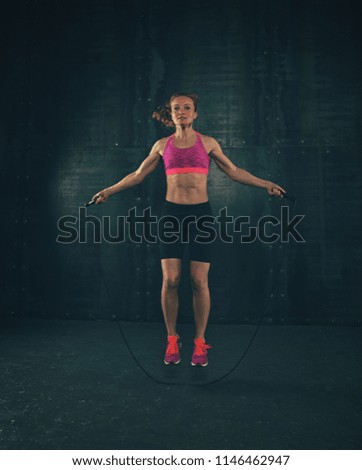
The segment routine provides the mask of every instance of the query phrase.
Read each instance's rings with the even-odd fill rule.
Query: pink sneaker
[[[177,364],[181,361],[180,354],[179,350],[182,346],[179,335],[174,335],[176,336],[168,336],[167,339],[167,347],[164,359],[164,363],[168,365],[168,364],[172,363]]]
[[[205,343],[205,341],[201,338],[195,338],[194,341],[194,348],[191,362],[192,366],[200,365],[204,367],[208,365],[207,349],[213,348],[212,347],[212,346]]]

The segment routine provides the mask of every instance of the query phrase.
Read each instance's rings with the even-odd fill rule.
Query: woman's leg
[[[166,327],[168,336],[172,336],[177,335],[176,326],[179,305],[178,292],[178,287],[181,275],[181,259],[175,258],[169,258],[165,259],[161,259],[163,278],[161,297],[161,303]]]
[[[196,329],[196,333],[195,338],[201,338],[205,340],[205,331],[206,329],[210,311],[210,296],[208,284],[208,274],[211,263],[195,261],[190,261],[190,274],[193,293],[193,305]]]

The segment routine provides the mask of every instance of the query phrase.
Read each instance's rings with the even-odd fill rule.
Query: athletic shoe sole
[[[206,367],[208,364],[208,362],[204,364],[195,363],[191,362],[191,365],[194,366],[200,365],[198,366]]]

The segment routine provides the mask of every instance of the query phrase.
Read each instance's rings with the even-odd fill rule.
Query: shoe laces
[[[211,349],[212,347],[211,345],[207,344],[201,339],[200,340],[196,339],[194,343],[195,345],[194,354],[199,355],[204,355],[207,353],[207,349]]]
[[[178,337],[176,336],[168,336],[168,344],[166,352],[168,354],[177,354],[179,350],[178,349]]]

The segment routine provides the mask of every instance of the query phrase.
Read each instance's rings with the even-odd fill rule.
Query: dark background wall
[[[360,324],[361,318],[361,152],[361,5],[359,1],[263,0],[213,2],[201,0],[191,2],[90,0],[86,1],[19,1],[7,6],[2,15],[1,40],[2,73],[1,78],[2,274],[1,313],[4,318],[30,316],[80,318],[99,318],[162,321],[160,302],[161,273],[157,247],[146,243],[94,243],[90,226],[88,243],[57,244],[57,220],[66,215],[78,216],[79,207],[100,189],[110,185],[137,168],[157,139],[172,133],[151,119],[152,112],[176,90],[194,90],[200,97],[199,117],[194,129],[217,138],[226,154],[238,165],[261,177],[278,183],[297,197],[295,213],[306,215],[298,228],[307,242],[269,245],[259,242],[220,247],[209,277],[213,299],[211,321],[233,323],[254,322],[267,306],[267,322],[279,324]],[[226,206],[231,215],[249,215],[254,223],[263,215],[280,213],[281,202],[271,198],[261,189],[237,185],[212,165],[209,181],[210,199],[216,211]],[[107,204],[90,208],[87,214],[99,217],[125,215],[130,207],[147,208],[159,213],[165,192],[165,178],[161,164],[141,185],[114,196]],[[192,321],[187,269],[183,270],[181,320]]]

